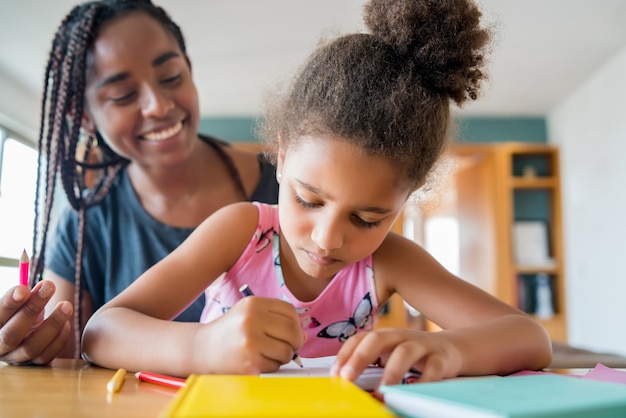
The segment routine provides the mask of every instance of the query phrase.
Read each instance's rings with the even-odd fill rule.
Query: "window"
[[[451,216],[432,216],[426,220],[425,227],[425,241],[424,248],[434,257],[447,269],[458,277],[460,268],[459,266],[460,260],[459,247],[460,249],[458,219]]]
[[[4,294],[8,289],[19,282],[18,260],[24,248],[31,256],[34,215],[34,205],[36,186],[37,162],[38,154],[33,145],[13,134],[0,126],[0,294]]]

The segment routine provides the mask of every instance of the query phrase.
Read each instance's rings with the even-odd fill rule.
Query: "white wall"
[[[548,116],[548,136],[551,142],[560,146],[561,150],[567,293],[569,342],[574,345],[626,355],[626,247],[626,47],[583,84]]]
[[[29,90],[16,82],[1,71],[0,72],[0,124],[33,141],[37,140],[37,131],[39,123],[40,111],[40,95]]]

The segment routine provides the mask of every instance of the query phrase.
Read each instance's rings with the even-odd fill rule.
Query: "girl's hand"
[[[46,319],[43,319],[45,306],[55,292],[55,285],[49,281],[41,281],[30,291],[26,286],[17,286],[10,289],[0,300],[0,359],[11,364],[47,364],[59,354],[65,345],[70,335],[70,320],[73,310],[70,302],[60,302]]]
[[[459,375],[462,365],[462,357],[458,348],[442,332],[429,332],[406,329],[394,329],[390,328],[356,334],[348,339],[339,351],[336,361],[331,370],[331,375],[337,375],[354,381],[369,364],[377,364],[385,367],[380,385],[400,384],[408,371],[418,371],[422,373],[419,382],[435,381]]]
[[[304,343],[305,335],[301,327],[295,308],[287,302],[274,298],[251,296],[243,299],[230,308],[225,314],[203,327],[202,333],[207,331],[202,347],[219,346],[219,350],[197,350],[205,369],[209,359],[210,373],[229,374],[257,374],[276,371],[281,365],[290,362],[294,354]]]

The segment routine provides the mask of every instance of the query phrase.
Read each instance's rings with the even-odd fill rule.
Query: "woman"
[[[40,173],[47,175],[39,184],[35,229],[33,275],[35,282],[44,277],[57,287],[46,307],[46,316],[51,315],[60,301],[73,301],[74,317],[70,324],[74,337],[69,338],[60,356],[77,356],[80,331],[93,312],[129,285],[144,271],[174,249],[208,216],[221,207],[237,201],[252,200],[274,203],[278,199],[274,167],[256,154],[237,150],[222,142],[196,133],[200,117],[198,97],[182,32],[164,10],[147,0],[103,0],[87,2],[74,7],[62,22],[55,36],[47,65],[39,148],[42,152]],[[71,207],[62,210],[51,235],[56,178],[60,179]],[[202,297],[179,314],[178,320],[195,322],[199,319],[204,302]],[[44,363],[48,356],[34,362]],[[20,361],[34,360],[21,356]]]

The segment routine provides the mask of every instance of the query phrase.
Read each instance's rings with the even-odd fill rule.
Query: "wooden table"
[[[92,366],[81,360],[57,359],[48,366],[10,366],[0,362],[0,417],[36,417],[40,418],[57,417],[69,418],[74,417],[158,417],[176,393],[175,389],[138,381],[132,373],[127,373],[124,385],[118,393],[108,394],[106,385],[116,371]]]
[[[170,388],[138,381],[132,373],[128,373],[121,391],[114,394],[108,394],[106,385],[116,371],[92,366],[81,360],[57,359],[48,366],[10,366],[0,362],[0,417],[35,417],[39,418],[106,417],[159,417],[178,390]],[[567,374],[585,374],[591,369],[585,368],[578,369],[545,369],[552,372]]]

